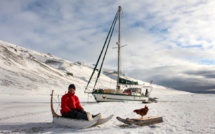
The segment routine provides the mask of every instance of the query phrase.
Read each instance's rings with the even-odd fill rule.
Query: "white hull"
[[[86,128],[91,127],[96,124],[99,119],[99,117],[94,118],[94,120],[90,121],[84,120],[72,119],[60,117],[53,117],[53,123],[63,126],[65,126],[78,129],[82,129]]]
[[[148,101],[148,97],[144,96],[129,95],[117,94],[110,94],[100,93],[102,94],[96,93],[97,94],[93,93],[93,95],[96,101],[99,102],[112,102],[127,101]]]

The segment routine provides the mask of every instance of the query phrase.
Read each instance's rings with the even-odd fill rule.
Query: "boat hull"
[[[148,101],[148,97],[144,96],[130,95],[123,94],[119,94],[103,93],[92,93],[92,94],[97,102],[112,102],[127,101]]]

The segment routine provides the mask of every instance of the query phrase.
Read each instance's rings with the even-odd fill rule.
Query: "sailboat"
[[[91,93],[94,97],[97,102],[108,102],[127,101],[143,101],[147,102],[149,98],[150,94],[152,90],[152,86],[151,85],[147,86],[140,86],[137,81],[130,80],[123,76],[120,72],[120,56],[121,40],[121,13],[122,9],[121,6],[119,6],[116,14],[113,21],[106,39],[101,52],[97,61],[94,68],[85,90],[85,93]],[[102,70],[102,68],[105,58],[110,42],[117,20],[118,20],[118,40],[116,44],[117,44],[118,53],[117,62],[118,60],[117,67],[117,78],[116,87],[115,89],[107,88],[100,88],[96,87],[96,85]],[[91,92],[87,92],[88,87],[90,83],[95,72],[97,72],[97,77],[92,91]],[[98,64],[100,61],[103,54],[103,60],[102,58],[100,69],[97,69]],[[121,88],[123,84],[127,88]],[[129,86],[128,89],[126,86]]]

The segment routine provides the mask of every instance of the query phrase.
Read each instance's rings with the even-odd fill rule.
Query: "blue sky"
[[[128,46],[122,48],[123,56],[127,56],[123,63],[125,73],[127,73],[131,76],[147,81],[153,79],[155,83],[183,90],[203,91],[215,89],[215,58],[215,1],[211,0],[189,0],[185,1],[173,0],[137,0],[133,1],[129,0],[108,0],[104,1],[98,0],[8,0],[0,0],[0,40],[4,41],[37,51],[45,53],[51,53],[57,56],[74,62],[81,61],[90,64],[95,64],[115,14],[119,5],[123,8],[122,44]],[[110,68],[115,65],[116,49],[112,49],[115,45],[117,37],[114,37],[111,48],[108,52],[111,56],[107,57],[106,66]]]

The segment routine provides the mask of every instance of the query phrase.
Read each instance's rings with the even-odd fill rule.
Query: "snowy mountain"
[[[64,92],[67,88],[70,83],[74,83],[80,91],[77,93],[83,94],[88,81],[92,72],[93,67],[80,62],[71,62],[60,58],[48,53],[47,54],[41,53],[1,41],[0,42],[0,72],[1,76],[0,80],[1,84],[1,88],[0,89],[2,94],[20,94],[18,95],[25,94],[45,94],[50,93],[52,89],[56,90],[58,92]],[[116,74],[112,71],[108,70],[104,70],[102,75],[100,77],[100,81],[98,82],[98,86],[110,86],[115,87],[116,79]],[[148,84],[148,83],[138,80],[142,84]],[[91,86],[88,90],[92,89],[92,84]],[[14,91],[9,89],[14,88]]]
[[[92,71],[90,67],[84,65],[77,62],[76,63],[61,59],[52,55],[51,53],[46,54],[40,53],[17,46],[6,42],[0,41],[0,65],[1,63],[0,72],[1,76],[0,80],[1,84],[1,93],[6,94],[35,94],[34,90],[38,94],[43,94],[52,89],[61,90],[65,90],[70,83],[75,83],[79,87],[84,86],[88,80]],[[6,90],[11,88],[11,87],[16,89],[12,91]]]

